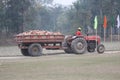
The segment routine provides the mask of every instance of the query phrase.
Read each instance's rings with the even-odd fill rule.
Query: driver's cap
[[[78,29],[79,30],[81,30],[80,26]]]

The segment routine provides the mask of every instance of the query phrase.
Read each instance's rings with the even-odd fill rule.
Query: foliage
[[[6,36],[10,36],[10,34],[22,32],[23,30],[23,26],[24,16],[23,18],[24,14],[28,8],[31,4],[30,5],[30,1],[26,0],[1,0],[0,3],[1,8],[0,6],[1,10],[0,8],[1,12],[0,10],[1,17],[0,15],[1,25],[0,24],[1,31],[0,29],[1,32],[6,34]]]
[[[90,30],[94,30],[93,28],[94,22],[94,18],[97,14],[98,18],[98,32],[102,37],[103,33],[103,18],[105,14],[107,16],[108,24],[107,30],[107,34],[109,34],[110,30],[111,25],[112,26],[115,34],[117,31],[116,27],[113,27],[116,25],[116,21],[115,21],[117,16],[120,12],[120,0],[78,0],[73,3],[73,5],[66,7],[63,6],[58,4],[52,4],[53,0],[0,0],[0,35],[8,36],[7,34],[11,35],[28,30],[35,29],[41,29],[53,31],[60,31],[66,34],[73,34],[78,27],[81,27],[83,32],[86,33],[90,28]]]
[[[116,20],[116,16],[120,13],[119,7],[120,9],[120,1],[118,0],[76,0],[78,1],[74,2],[73,6],[68,14],[69,18],[71,18],[70,21],[71,19],[73,23],[71,28],[74,27],[74,29],[78,27],[78,26],[82,26],[82,27],[84,31],[85,32],[89,31],[87,29],[88,27],[86,26],[90,26],[92,30],[93,29],[94,31],[93,27],[94,23],[94,18],[97,14],[98,18],[98,32],[102,37],[103,33],[103,19],[104,15],[106,15],[108,20],[107,34],[109,34],[111,25],[114,28],[112,29],[116,29],[115,25],[116,23],[115,18]],[[116,32],[116,31],[117,30],[113,31]]]

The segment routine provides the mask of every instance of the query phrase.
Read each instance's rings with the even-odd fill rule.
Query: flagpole
[[[111,44],[112,42],[112,25],[111,27]]]
[[[118,27],[118,42],[120,38],[120,34],[119,36],[120,32]]]
[[[95,16],[94,23],[94,28],[96,31],[95,30],[96,34],[96,49],[97,47],[97,29],[98,25],[97,16]]]
[[[104,43],[106,40],[106,29],[104,27]]]
[[[96,30],[96,50],[97,48],[97,28]]]
[[[104,16],[104,21],[103,25],[104,29],[104,43],[106,40],[106,34],[107,22],[107,18],[108,17]]]
[[[120,19],[118,14],[117,18],[117,22],[118,34],[118,40],[119,42],[119,38],[120,30],[119,32],[120,23]]]

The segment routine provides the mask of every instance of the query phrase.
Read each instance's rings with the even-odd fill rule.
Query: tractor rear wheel
[[[41,56],[42,54],[42,48],[40,44],[38,43],[33,43],[35,44],[31,44],[28,49],[29,54],[31,55],[29,56]]]
[[[76,39],[72,41],[71,46],[72,49],[74,53],[78,54],[82,54],[85,53],[86,49],[87,51],[87,43],[85,39],[83,38],[76,38]]]
[[[104,45],[102,44],[101,44],[97,46],[97,52],[101,54],[104,53],[105,49]]]

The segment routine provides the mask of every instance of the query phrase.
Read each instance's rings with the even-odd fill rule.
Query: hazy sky
[[[54,0],[54,3],[58,3],[66,6],[69,5],[70,5],[75,1],[77,0]]]

